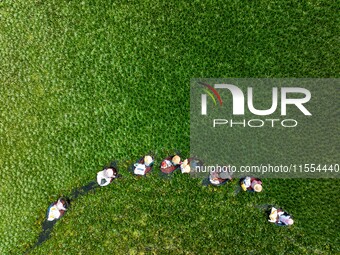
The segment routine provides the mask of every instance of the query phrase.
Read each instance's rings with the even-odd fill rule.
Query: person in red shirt
[[[161,164],[160,168],[163,173],[168,174],[169,174],[180,168],[181,162],[181,158],[177,155],[173,155],[175,156],[170,156],[164,159]]]

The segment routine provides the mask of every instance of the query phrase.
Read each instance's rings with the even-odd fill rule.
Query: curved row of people
[[[162,160],[160,167],[161,172],[165,174],[170,174],[179,169],[180,169],[182,173],[190,173],[193,165],[201,164],[200,160],[193,158],[189,158],[182,161],[179,155],[172,155]],[[133,174],[140,176],[144,176],[151,172],[154,166],[154,157],[150,155],[145,155],[139,159],[133,164],[132,169]],[[268,213],[268,221],[277,225],[282,226],[292,225],[294,221],[288,213],[279,208],[272,207]],[[49,206],[47,214],[47,221],[53,221],[58,219],[63,216],[69,206],[69,201],[63,197]],[[120,176],[118,173],[118,168],[114,166],[105,167],[105,168],[97,173],[97,185],[102,186],[108,186],[112,181]],[[250,192],[261,192],[263,188],[262,185],[262,181],[258,178],[250,176],[245,177],[240,179],[239,183],[242,190]],[[220,186],[232,180],[232,174],[228,171],[213,171],[209,173],[208,181],[210,185],[216,186]]]

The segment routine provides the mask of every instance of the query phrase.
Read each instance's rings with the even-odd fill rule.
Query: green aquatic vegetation
[[[339,230],[336,223],[339,197],[339,180],[265,180],[263,194],[234,193],[238,183],[234,181],[220,188],[201,186],[201,180],[189,178],[176,173],[172,179],[164,180],[160,178],[156,169],[148,178],[135,178],[126,171],[127,167],[142,155],[151,150],[158,154],[156,165],[170,153],[180,150],[186,157],[189,153],[190,128],[189,123],[189,84],[192,77],[337,77],[339,72],[336,1],[307,1],[297,2],[265,1],[258,3],[247,1],[199,1],[185,2],[145,1],[141,3],[130,1],[39,1],[0,1],[0,226],[0,254],[21,254],[36,241],[48,206],[51,202],[94,179],[97,171],[114,159],[118,160],[124,178],[111,185],[80,198],[72,204],[70,211],[56,225],[50,239],[31,254],[101,254],[144,253],[230,254],[259,253],[323,254],[339,252]],[[278,228],[266,222],[265,215],[255,206],[268,203],[282,206],[294,216],[296,224],[290,228]],[[235,153],[244,153],[238,148],[234,148]],[[254,158],[248,155],[250,163]]]

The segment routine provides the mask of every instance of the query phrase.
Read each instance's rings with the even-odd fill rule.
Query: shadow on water
[[[58,220],[48,221],[47,219],[49,210],[54,203],[52,203],[48,208],[46,213],[46,217],[42,225],[42,230],[39,236],[37,242],[34,244],[35,245],[23,254],[27,254],[30,252],[35,248],[40,245],[44,242],[49,239],[54,226],[59,219]],[[96,181],[92,181],[87,184],[81,187],[77,188],[73,190],[72,191],[69,198],[67,199],[71,202],[70,203],[81,196],[83,196],[87,194],[91,191],[96,189],[96,188],[100,187],[97,183]]]
[[[87,184],[83,186],[76,189],[72,190],[72,192],[70,196],[70,200],[72,201],[76,199],[80,196],[83,196],[90,192],[91,190],[95,190],[96,188],[100,187],[96,181],[92,181]]]
[[[29,253],[35,248],[40,245],[44,242],[49,239],[54,226],[56,223],[61,217],[60,218],[56,220],[50,221],[47,220],[49,211],[51,207],[52,207],[54,203],[52,203],[48,208],[47,210],[45,219],[42,225],[42,230],[40,234],[36,243],[23,254],[27,254]],[[75,200],[81,196],[83,196],[87,194],[91,191],[96,189],[96,188],[100,187],[97,182],[98,181],[90,181],[90,182],[83,186],[72,190],[72,191],[69,197],[65,197],[65,198],[68,202],[70,204]],[[113,167],[114,168],[118,171],[118,162],[116,161],[112,161],[108,167]],[[119,173],[116,178],[120,178],[122,177]],[[107,168],[107,167],[104,167],[104,169]]]

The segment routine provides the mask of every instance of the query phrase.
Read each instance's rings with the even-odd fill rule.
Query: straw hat
[[[172,158],[172,162],[175,166],[176,165],[180,164],[180,157],[177,155],[176,155]]]
[[[254,187],[254,191],[257,192],[261,192],[262,190],[262,185],[260,184],[255,184]]]
[[[189,165],[187,165],[183,168],[182,169],[182,173],[190,173],[191,169]]]
[[[188,160],[186,159],[182,162],[181,167],[181,172],[184,173],[190,173],[191,169],[190,165],[188,164]]]
[[[144,157],[144,163],[147,167],[148,166],[151,164],[152,164],[153,160],[151,156],[147,155]]]

